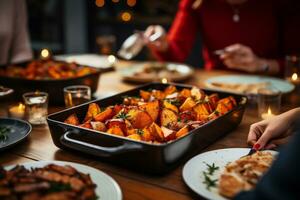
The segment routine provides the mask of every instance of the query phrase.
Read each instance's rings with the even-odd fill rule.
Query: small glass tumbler
[[[296,85],[300,85],[300,56],[298,55],[288,55],[290,56],[286,56],[285,62],[286,60],[285,67],[285,79],[292,83]]]
[[[48,123],[46,121],[46,120],[48,112],[48,93],[42,92],[31,92],[23,94],[23,98],[25,103],[26,109],[26,117],[29,122],[34,125],[39,125]]]
[[[266,88],[262,88],[258,90],[258,115],[263,119],[269,119],[280,113],[281,101],[281,92],[277,89],[272,87],[268,87]]]
[[[64,88],[64,99],[66,107],[70,107],[84,103],[90,100],[91,100],[91,90],[89,86],[81,85],[76,85],[72,86],[69,86]]]

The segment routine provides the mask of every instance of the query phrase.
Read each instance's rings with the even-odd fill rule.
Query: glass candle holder
[[[262,88],[258,90],[258,115],[263,119],[269,119],[279,114],[280,113],[281,101],[281,93],[278,89],[274,88]]]
[[[9,106],[7,112],[8,110],[8,116],[12,118],[15,118],[24,119],[25,115],[25,105],[23,103],[19,102],[18,104],[13,104]]]
[[[27,119],[31,124],[36,125],[46,124],[47,123],[46,120],[48,112],[48,93],[42,92],[31,92],[23,94],[23,98],[25,103],[26,109],[26,115]]]
[[[290,56],[286,56],[285,71],[285,79],[292,83],[296,85],[300,85],[300,56],[298,55],[288,55]]]
[[[91,100],[91,90],[89,86],[81,85],[76,85],[72,86],[69,86],[64,88],[64,99],[66,107],[70,107],[84,103],[90,100]]]

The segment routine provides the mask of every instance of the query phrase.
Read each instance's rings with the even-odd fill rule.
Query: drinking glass
[[[69,86],[64,88],[64,99],[66,107],[70,107],[84,103],[90,100],[91,100],[91,90],[89,86],[81,85],[76,85],[72,86]]]
[[[258,111],[259,117],[261,117],[263,119],[269,119],[280,113],[281,101],[281,93],[278,89],[271,87],[265,87],[267,88],[262,88],[258,90]]]
[[[25,111],[27,119],[31,124],[35,125],[46,124],[46,120],[48,112],[48,93],[44,92],[29,92],[22,95],[25,103]]]

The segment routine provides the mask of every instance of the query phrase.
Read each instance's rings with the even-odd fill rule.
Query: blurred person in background
[[[288,144],[281,148],[278,158],[274,162],[271,167],[258,183],[254,190],[240,193],[233,199],[238,200],[296,200],[300,199],[300,187],[299,183],[300,175],[300,161],[299,157],[300,153],[300,108],[296,108],[270,119],[261,121],[252,125],[251,125],[248,137],[248,141],[249,145],[253,145],[259,150],[274,148],[279,146],[288,142]]]
[[[24,0],[1,0],[0,3],[0,65],[5,65],[11,63],[16,63],[28,60],[32,58],[32,54],[27,28],[27,22],[26,1]]]
[[[255,73],[275,75],[283,74],[284,56],[288,54],[300,52],[300,26],[299,3],[294,0],[181,0],[178,11],[168,34],[166,34],[164,28],[158,25],[149,26],[144,33],[146,44],[154,55],[158,60],[167,61],[184,62],[191,51],[198,33],[201,35],[203,52],[202,53],[205,64],[205,69],[231,69],[244,71],[250,73]],[[151,38],[155,36],[160,35],[154,42]]]

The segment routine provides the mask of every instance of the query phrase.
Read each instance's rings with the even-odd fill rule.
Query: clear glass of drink
[[[64,99],[66,107],[70,107],[84,103],[90,100],[91,100],[91,90],[89,86],[81,85],[76,85],[72,86],[69,86],[64,88]]]
[[[34,125],[39,125],[48,123],[46,121],[46,120],[48,112],[48,93],[42,92],[29,92],[22,95],[26,106],[26,117],[29,122]]]

